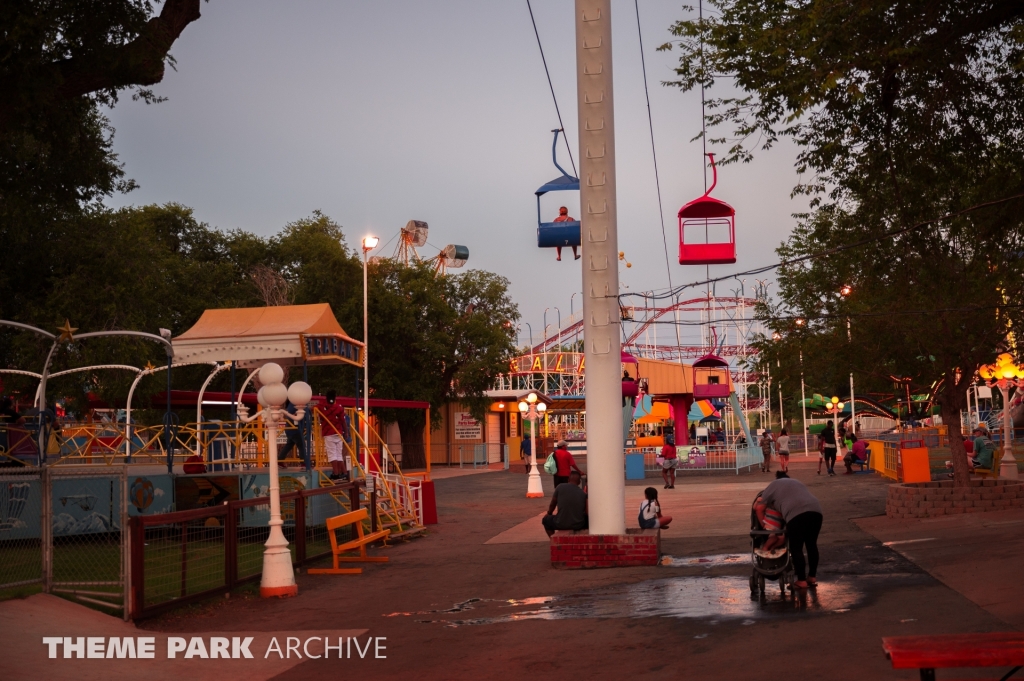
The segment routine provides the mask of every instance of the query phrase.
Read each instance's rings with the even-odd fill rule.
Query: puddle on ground
[[[749,563],[750,559],[749,554],[716,554],[716,555],[693,557],[685,557],[663,556],[660,561],[660,565],[671,567],[702,567],[709,568],[714,567]]]
[[[750,594],[749,576],[695,577],[676,577],[600,588],[574,594],[530,598],[518,600],[472,599],[445,610],[392,613],[384,616],[430,616],[418,622],[439,624],[449,627],[505,623],[526,620],[550,620],[594,618],[643,618],[654,617],[708,619],[715,625],[720,619],[741,620],[741,624],[749,626],[762,619],[782,617],[809,613],[842,614],[862,604],[872,587],[883,584],[890,589],[896,580],[910,575],[857,576],[819,584],[816,589],[783,594],[775,582],[766,582],[766,594]],[[474,617],[445,617],[449,614],[468,614],[472,610]]]

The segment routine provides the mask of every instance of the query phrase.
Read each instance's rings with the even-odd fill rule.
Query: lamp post
[[[364,394],[362,437],[364,454],[364,475],[369,476],[368,420],[369,416],[368,346],[368,252],[377,247],[379,240],[377,236],[368,235],[362,239],[363,267],[363,336],[364,345],[363,352]]]
[[[830,401],[826,405],[825,409],[829,414],[833,415],[834,432],[837,450],[838,451],[839,447],[838,416],[845,407],[844,403],[839,401],[838,397],[833,396]]]
[[[1024,386],[1024,366],[1017,365],[1009,353],[1005,353],[998,356],[994,364],[982,366],[979,370],[979,375],[992,387],[998,387],[1002,393],[1003,401],[1003,455],[1000,462],[1000,477],[1011,479],[1019,479],[1017,465],[1012,450],[1012,427],[1010,411],[1009,393],[1011,386],[1020,389]]]
[[[269,537],[266,541],[260,590],[261,597],[287,597],[297,595],[297,585],[295,581],[289,544],[282,531],[277,441],[278,427],[287,418],[297,423],[301,422],[305,415],[305,409],[312,397],[311,386],[300,380],[287,387],[283,383],[284,371],[277,363],[269,362],[260,369],[259,376],[262,386],[258,392],[257,399],[264,408],[257,415],[248,416],[248,409],[241,401],[238,406],[239,420],[248,423],[262,417],[267,430],[270,485],[269,489],[270,503]],[[288,400],[297,408],[294,416],[281,408]]]
[[[547,408],[546,404],[539,401],[538,395],[534,392],[530,392],[525,399],[519,402],[518,407],[524,421],[531,420],[531,469],[528,480],[527,498],[540,498],[544,497],[541,479],[537,465],[537,430],[539,426],[539,422]]]

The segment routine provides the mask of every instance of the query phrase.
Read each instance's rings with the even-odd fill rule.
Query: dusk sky
[[[525,1],[349,2],[214,0],[202,5],[202,18],[187,28],[172,50],[178,64],[154,90],[169,101],[151,106],[125,99],[109,115],[116,129],[115,150],[140,189],[109,201],[113,206],[176,202],[192,207],[198,219],[220,229],[242,228],[267,236],[319,209],[341,224],[351,247],[369,232],[381,236],[381,255],[391,255],[399,229],[411,218],[430,224],[427,258],[449,243],[465,244],[471,252],[468,266],[497,272],[511,280],[511,292],[538,341],[545,307],[549,324],[568,320],[572,293],[580,290],[580,266],[570,256],[556,263],[553,249],[537,249],[535,189],[558,174],[550,162],[551,129],[559,127]],[[631,291],[665,288],[668,283],[652,161],[634,4],[630,1],[613,3],[619,244],[634,267],[622,270],[621,283]],[[671,22],[686,16],[679,2],[641,0],[640,9],[673,283],[702,280],[704,268],[678,266],[678,207],[703,193],[701,143],[690,141],[700,129],[700,96],[660,85],[671,77],[676,54],[655,49],[668,39]],[[787,142],[747,164],[723,167],[714,195],[737,208],[738,264],[711,268],[718,275],[774,262],[774,248],[787,236],[805,202],[789,198],[798,178],[792,166],[796,148]],[[534,10],[569,140],[578,164],[572,1],[534,0]],[[560,197],[543,202],[545,220],[556,216]],[[560,162],[571,169],[562,145]],[[567,203],[576,212],[576,196]],[[581,295],[571,303],[579,311]]]

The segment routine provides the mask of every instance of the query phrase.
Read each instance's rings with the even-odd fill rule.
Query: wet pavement
[[[574,593],[506,600],[474,598],[433,610],[386,613],[384,617],[409,617],[420,623],[456,627],[473,626],[535,620],[634,618],[680,618],[702,620],[714,625],[722,621],[741,620],[740,624],[750,625],[761,619],[823,614],[839,615],[863,606],[884,591],[928,582],[928,577],[898,554],[878,544],[861,547],[820,575],[821,582],[816,588],[783,592],[777,582],[767,581],[764,593],[752,593],[750,587],[750,559],[748,554],[735,553],[684,557],[667,556],[661,565],[671,568],[687,568],[687,573],[725,567],[734,574],[679,574],[632,583],[605,586]]]

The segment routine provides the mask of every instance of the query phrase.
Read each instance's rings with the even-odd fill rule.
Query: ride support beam
[[[612,63],[611,0],[575,0],[578,118],[580,170],[581,233],[587,427],[587,469],[590,501],[589,518],[590,534],[625,535],[623,415],[621,387],[621,364],[616,191]]]

